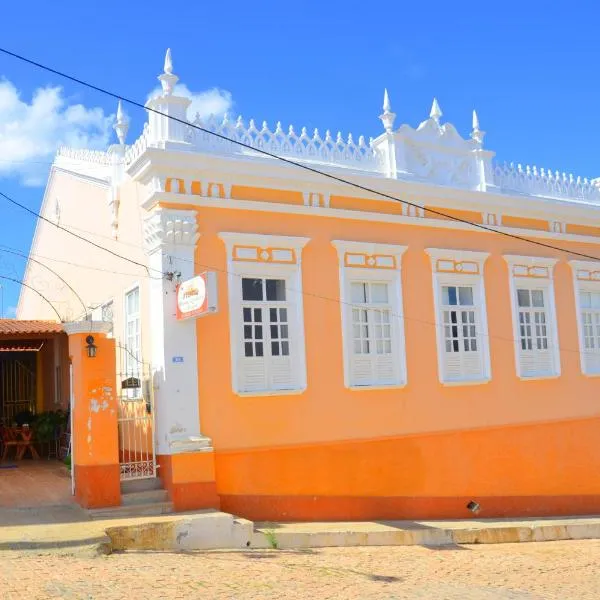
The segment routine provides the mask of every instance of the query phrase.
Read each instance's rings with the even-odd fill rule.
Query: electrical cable
[[[499,234],[509,238],[572,255],[597,261],[599,257],[571,250],[497,229],[493,227],[478,223],[406,200],[401,199],[381,191],[351,181],[259,148],[250,145],[173,116],[88,82],[0,47],[0,52],[41,69],[103,94],[125,102],[131,105],[170,119],[228,142],[280,161],[363,191],[380,196],[393,201],[405,204],[443,218],[468,225],[484,231]],[[110,250],[62,227],[15,201],[0,191],[0,195],[14,204],[43,219],[72,235],[120,258],[148,270],[147,266]],[[353,306],[351,303],[308,292],[296,290],[289,290],[305,295],[342,304]],[[437,323],[411,318],[404,315],[393,314],[397,318],[414,320],[436,327],[441,326]],[[196,265],[223,272],[231,272],[206,265],[202,265],[190,259]],[[508,338],[497,338],[516,344],[517,340]],[[578,352],[580,350],[570,350],[558,348],[559,351]],[[162,272],[161,275],[170,275]]]
[[[494,228],[494,227],[478,223],[406,200],[401,199],[381,191],[351,181],[281,156],[263,149],[242,142],[173,116],[121,95],[33,60],[4,48],[0,47],[0,52],[36,67],[78,84],[94,90],[118,100],[121,100],[131,105],[164,117],[207,134],[258,153],[338,182],[387,199],[405,204],[443,218],[458,222],[489,232],[496,233],[503,236],[542,247],[593,260],[600,260],[598,257],[571,250]]]
[[[151,268],[146,265],[115,252],[106,247],[96,243],[65,228],[35,211],[15,200],[0,190],[0,196],[7,200],[7,201],[46,222],[80,240],[85,242],[116,257],[141,267],[147,271],[152,270],[160,273],[164,275],[161,271]]]
[[[40,265],[49,271],[53,274],[63,283],[70,289],[81,304],[83,308],[83,314],[87,314],[87,308],[81,297],[73,287],[59,274],[51,268],[43,263],[36,259],[19,252],[20,251],[12,250],[0,247],[0,252],[6,252],[11,254],[20,256],[35,263]]]
[[[29,285],[18,279],[10,277],[4,275],[0,275],[0,279],[7,280],[21,285],[30,289],[40,296],[45,302],[49,304],[52,309],[56,314],[58,318],[59,322],[63,322],[63,319],[57,310],[51,302],[40,292],[35,288]]]

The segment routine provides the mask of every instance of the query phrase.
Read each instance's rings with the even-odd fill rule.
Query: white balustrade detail
[[[57,152],[57,157],[62,157],[69,160],[80,161],[108,166],[112,164],[112,157],[107,152],[94,150],[73,148],[64,146],[60,146]]]
[[[210,118],[204,121],[198,117],[191,123],[208,131],[202,131],[193,127],[188,127],[187,140],[196,148],[203,151],[210,150],[221,153],[252,153],[253,148],[288,158],[347,167],[369,171],[381,171],[381,159],[371,146],[371,139],[368,144],[361,135],[355,143],[351,133],[345,141],[339,131],[335,139],[328,130],[323,139],[316,128],[311,137],[304,126],[298,136],[291,125],[286,133],[279,122],[273,132],[264,121],[260,129],[256,126],[254,120],[250,120],[247,127],[241,116],[234,123],[226,116],[221,120]],[[211,133],[215,133],[228,139],[219,138]],[[236,142],[244,144],[245,148]]]
[[[535,196],[595,202],[600,202],[600,183],[596,180],[591,181],[586,178],[575,177],[571,174],[553,172],[548,169],[518,165],[504,163],[503,165],[496,164],[494,168],[494,184],[498,186],[503,193],[518,193]]]

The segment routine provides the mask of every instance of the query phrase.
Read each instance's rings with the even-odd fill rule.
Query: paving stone
[[[168,600],[198,598],[247,600],[270,599],[352,600],[391,599],[497,600],[596,599],[600,588],[600,539],[538,543],[458,546],[448,548],[396,547],[325,548],[300,551],[258,551],[195,553],[126,553],[100,557],[48,555],[7,551],[0,553],[0,587],[2,599],[34,599],[113,600],[147,598]]]

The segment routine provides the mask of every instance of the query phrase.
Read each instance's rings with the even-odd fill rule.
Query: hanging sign
[[[213,313],[217,311],[217,299],[216,276],[214,272],[205,272],[188,280],[183,282],[177,286],[177,319],[182,320],[202,316]]]

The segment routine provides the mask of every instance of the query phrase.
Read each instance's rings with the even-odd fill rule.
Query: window
[[[483,266],[488,254],[476,252],[445,249],[427,249],[432,261],[438,349],[438,368],[440,381],[445,384],[458,384],[481,383],[488,381],[491,375],[483,277]]]
[[[537,378],[559,376],[558,338],[553,294],[552,271],[556,260],[533,257],[504,256],[509,264],[512,304],[517,372],[521,378]]]
[[[583,343],[583,349],[584,371],[589,374],[600,373],[600,290],[594,291],[581,290],[579,294],[579,306],[581,314],[581,332]]]
[[[238,394],[254,395],[303,391],[306,385],[306,377],[299,253],[307,240],[303,238],[227,233],[221,233],[221,237],[226,242],[229,258],[229,292],[232,357],[233,370],[232,375],[234,389]]]
[[[125,294],[125,347],[122,351],[124,355],[124,364],[125,372],[121,377],[122,379],[131,378],[141,379],[141,334],[140,309],[140,299],[139,288],[137,287]],[[127,394],[135,393],[137,389],[130,389]]]
[[[345,380],[346,386],[355,389],[404,385],[406,380],[403,321],[400,282],[400,260],[405,247],[388,245],[345,241],[334,241],[342,266],[340,272],[342,327],[344,344]]]
[[[600,375],[600,263],[589,261],[570,261],[574,276],[574,283],[577,306],[577,315],[579,327],[580,352],[582,372],[587,375]]]

